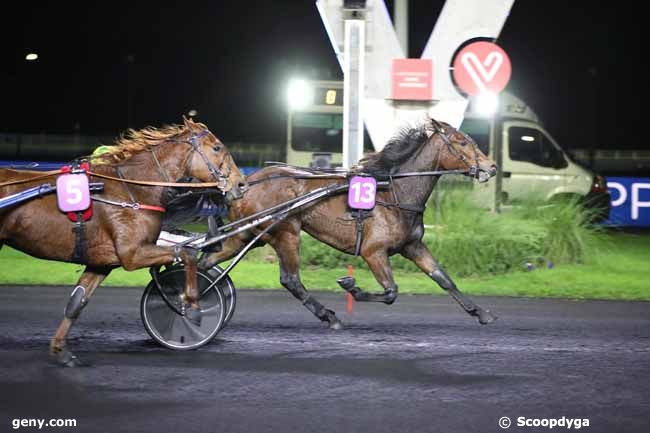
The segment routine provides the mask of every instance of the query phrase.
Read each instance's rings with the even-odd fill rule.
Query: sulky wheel
[[[204,294],[199,301],[202,313],[200,325],[197,325],[181,314],[182,308],[182,298],[185,281],[185,271],[183,266],[170,266],[157,275],[157,280],[160,285],[160,291],[155,281],[151,281],[146,287],[141,300],[141,317],[145,328],[151,337],[160,344],[168,348],[178,350],[189,350],[198,348],[212,340],[224,325],[228,310],[224,295],[220,289],[226,281],[221,282],[218,286],[206,291],[215,277],[209,273],[198,271],[197,276],[199,292]]]
[[[226,305],[226,315],[223,327],[228,325],[235,311],[236,303],[236,290],[234,284],[228,275],[219,282],[218,286],[224,296]],[[213,279],[213,280],[223,273],[223,269],[218,266],[215,266],[209,270],[208,273]]]

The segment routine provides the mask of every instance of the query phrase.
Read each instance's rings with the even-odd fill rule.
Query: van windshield
[[[339,113],[324,113],[302,112],[295,112],[292,117],[291,126],[292,137],[291,142],[291,146],[293,150],[311,152],[341,153],[343,144],[342,138],[343,132],[343,115]],[[366,128],[364,128],[364,152],[374,152],[373,144]]]
[[[323,152],[342,153],[342,114],[310,113],[300,112],[294,114],[292,121],[292,149],[300,151]]]
[[[459,129],[467,134],[476,141],[480,150],[487,156],[489,155],[490,124],[488,119],[481,119],[465,118]]]
[[[518,161],[527,162],[545,167],[549,167],[557,169],[565,168],[567,164],[562,152],[553,145],[548,137],[541,131],[535,128],[521,127],[510,127],[508,132],[509,136],[509,157],[514,161]]]

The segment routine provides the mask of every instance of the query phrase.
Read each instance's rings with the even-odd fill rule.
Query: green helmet
[[[113,146],[101,145],[94,150],[91,156],[93,157],[97,157],[109,151],[113,148]]]

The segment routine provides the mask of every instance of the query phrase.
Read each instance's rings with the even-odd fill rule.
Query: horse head
[[[476,142],[468,135],[445,123],[430,119],[430,123],[427,127],[427,132],[431,134],[431,139],[436,140],[439,148],[438,156],[434,162],[435,166],[434,169],[451,170],[466,170],[466,175],[474,177],[480,182],[485,182],[497,174],[497,168],[496,163],[486,156],[480,149]]]
[[[248,186],[245,178],[239,170],[226,146],[215,136],[209,131],[205,125],[184,117],[184,123],[186,130],[183,141],[189,143],[192,147],[191,153],[188,157],[187,164],[188,170],[187,175],[205,182],[211,182],[215,181],[219,183],[218,188],[225,193],[228,200],[241,198]]]

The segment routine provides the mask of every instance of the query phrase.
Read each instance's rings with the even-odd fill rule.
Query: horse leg
[[[269,243],[275,250],[279,258],[280,266],[280,282],[294,297],[301,301],[303,305],[319,319],[324,322],[328,322],[330,329],[339,330],[343,328],[342,322],[336,316],[334,311],[327,309],[308,292],[302,283],[299,276],[299,245],[300,239],[299,234],[284,231],[280,233],[273,239]]]
[[[384,289],[384,294],[374,294],[365,292],[356,286],[356,282],[354,278],[349,276],[341,278],[337,280],[338,284],[345,290],[351,294],[356,301],[363,302],[382,302],[389,305],[396,300],[398,292],[398,287],[395,282],[392,273],[392,269],[386,251],[381,250],[376,252],[371,255],[363,257],[377,281]]]
[[[50,355],[58,364],[68,367],[76,367],[84,364],[67,348],[66,339],[71,327],[81,313],[82,309],[87,305],[88,301],[96,289],[112,270],[110,267],[94,267],[88,266],[84,271],[70,297],[64,311],[64,317],[55,334],[50,343]]]
[[[411,260],[443,289],[447,291],[452,298],[469,314],[478,318],[479,323],[484,324],[488,324],[493,322],[498,318],[488,310],[483,309],[461,293],[452,280],[438,264],[424,243],[417,241],[406,246],[402,251],[402,255]]]
[[[162,247],[154,245],[139,245],[135,246],[131,242],[128,249],[117,250],[118,257],[123,267],[128,271],[149,267],[155,267],[169,264],[179,260],[185,265],[185,277],[184,302],[186,303],[185,316],[195,325],[200,326],[202,313],[198,302],[200,295],[198,288],[197,275],[197,260],[193,252],[187,249],[176,249],[168,247]]]

